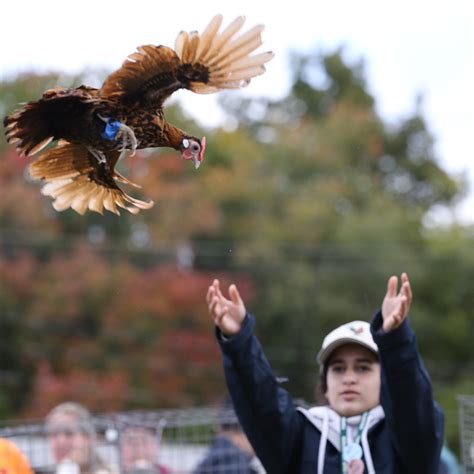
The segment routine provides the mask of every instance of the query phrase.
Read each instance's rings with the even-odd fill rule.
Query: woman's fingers
[[[391,276],[388,281],[387,288],[387,293],[382,304],[382,315],[384,319],[383,326],[383,330],[388,331],[398,328],[406,318],[412,301],[412,291],[407,273],[401,273],[400,281],[401,285],[398,292],[398,278],[395,276]]]
[[[229,294],[232,302],[236,305],[240,305],[242,301],[240,294],[235,284],[231,284],[229,288]]]
[[[211,299],[209,303],[209,312],[210,312],[212,316],[214,316],[222,311],[222,309],[225,305],[221,298],[214,294]]]
[[[398,308],[393,311],[390,315],[384,318],[383,327],[384,331],[388,331],[399,327],[402,323],[406,316],[407,310],[407,300],[405,296],[400,298]]]
[[[219,325],[220,322],[226,314],[228,314],[229,310],[227,306],[221,302],[219,298],[218,297],[214,297],[210,305],[210,311],[212,318],[216,325]]]
[[[398,279],[396,276],[391,276],[388,281],[387,286],[387,296],[390,297],[395,297],[397,293]]]
[[[221,291],[220,286],[219,280],[215,279],[213,283],[214,288],[217,295],[219,297],[223,299],[225,299]]]
[[[214,297],[215,291],[214,287],[211,285],[208,289],[206,296],[206,301],[209,306],[211,302],[213,297]]]
[[[219,327],[223,334],[228,335],[232,335],[239,331],[243,320],[245,316],[245,309],[244,304],[237,289],[236,285],[233,284],[229,286],[229,299],[223,296],[218,279],[214,280],[208,289],[206,296],[206,300],[211,318],[216,326]]]

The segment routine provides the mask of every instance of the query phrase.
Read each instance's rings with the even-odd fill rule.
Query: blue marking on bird
[[[104,132],[100,135],[104,138],[111,141],[115,139],[117,134],[121,128],[123,124],[119,121],[108,120],[106,124]]]

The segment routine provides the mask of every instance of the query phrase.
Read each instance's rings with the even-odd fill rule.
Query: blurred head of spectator
[[[227,439],[230,442],[243,453],[251,459],[255,454],[253,449],[238,420],[234,411],[231,399],[229,397],[224,400],[219,416],[219,424],[217,430],[217,436]]]
[[[204,458],[194,470],[192,474],[216,474],[220,473],[233,474],[255,474],[259,471],[255,464],[255,453],[236,416],[230,397],[226,397],[222,405],[218,415],[218,425],[216,428],[216,435],[207,453]]]
[[[166,468],[158,463],[158,455],[159,455],[162,426],[155,427],[138,424],[128,424],[121,429],[119,441],[120,446],[121,466],[122,471],[126,474],[140,474],[157,473],[164,474],[170,471]]]
[[[46,427],[48,438],[53,460],[57,467],[57,472],[65,471],[70,472],[91,473],[108,472],[104,464],[96,452],[96,434],[91,414],[86,408],[79,404],[72,402],[65,402],[53,408],[46,418]]]

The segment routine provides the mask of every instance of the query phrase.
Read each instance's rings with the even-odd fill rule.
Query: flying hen
[[[52,141],[57,141],[57,145],[46,149],[29,167],[31,177],[45,182],[41,192],[54,198],[53,205],[57,212],[70,208],[83,215],[87,209],[102,213],[104,208],[116,214],[123,208],[134,214],[153,206],[153,201],[142,201],[127,194],[118,186],[117,181],[137,186],[115,170],[116,163],[129,151],[151,147],[170,147],[180,151],[183,159],[192,161],[197,169],[202,162],[207,140],[192,136],[167,122],[164,117],[163,106],[166,99],[175,91],[182,88],[201,94],[245,87],[251,79],[265,72],[264,64],[273,57],[272,51],[251,55],[261,44],[262,25],[256,26],[243,34],[239,34],[245,21],[244,17],[238,17],[221,32],[222,16],[217,14],[203,32],[181,32],[177,37],[174,50],[165,46],[144,45],[126,59],[121,68],[108,77],[100,89],[83,86],[73,89],[57,87],[46,91],[40,100],[28,103],[4,119],[7,141],[15,145],[21,155],[30,156],[40,152]]]

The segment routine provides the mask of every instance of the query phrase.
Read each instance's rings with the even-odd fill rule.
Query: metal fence
[[[201,408],[151,411],[136,411],[94,416],[92,420],[95,432],[94,447],[94,455],[101,461],[96,467],[78,470],[77,465],[68,460],[59,465],[55,461],[51,446],[51,438],[54,434],[49,432],[44,422],[9,422],[0,429],[0,437],[13,441],[27,458],[32,468],[37,474],[46,473],[72,474],[85,471],[96,474],[116,473],[135,474],[162,473],[169,474],[249,472],[265,473],[257,458],[252,458],[249,466],[247,457],[238,455],[220,442],[218,452],[214,448],[212,461],[207,468],[201,463],[209,454],[217,435],[224,433],[228,429],[238,432],[238,425],[233,409],[215,408]]]
[[[26,457],[35,473],[40,474],[56,473],[61,474],[149,474],[153,473],[170,474],[265,473],[264,469],[255,457],[249,462],[247,456],[238,455],[224,443],[216,443],[218,436],[229,430],[235,433],[238,429],[238,423],[234,412],[231,408],[215,407],[149,411],[133,411],[110,414],[96,415],[92,417],[95,453],[100,462],[95,468],[80,469],[66,462],[59,464],[55,461],[51,446],[51,433],[43,421],[2,422],[3,426],[0,430],[0,438],[5,438],[15,443]],[[465,474],[474,474],[474,396],[458,396],[461,458]],[[219,452],[210,448],[218,446]]]
[[[460,444],[461,448],[461,456],[464,469],[466,474],[474,474],[474,396],[463,395],[458,397],[459,411]]]

